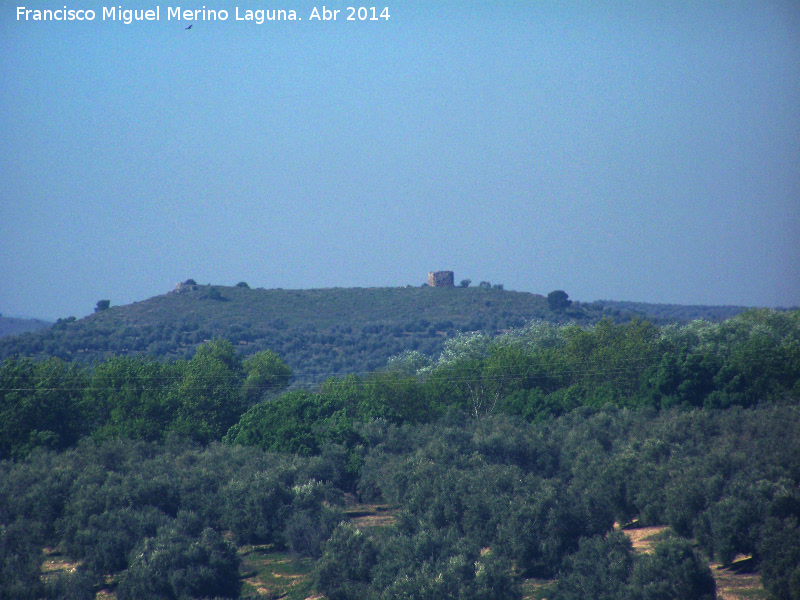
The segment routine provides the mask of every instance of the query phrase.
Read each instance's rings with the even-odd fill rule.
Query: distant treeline
[[[551,305],[545,296],[488,288],[382,288],[310,290],[261,290],[240,286],[233,287],[194,285],[184,286],[185,292],[164,295],[124,306],[105,308],[83,319],[65,318],[42,330],[0,338],[0,360],[10,357],[59,358],[68,362],[95,363],[111,356],[147,355],[164,359],[191,358],[198,346],[212,339],[227,339],[246,355],[265,350],[276,351],[293,370],[296,384],[317,384],[332,376],[366,373],[381,368],[391,356],[414,350],[432,358],[442,352],[446,341],[464,332],[479,332],[492,337],[532,321],[589,326],[605,318],[619,324],[639,317],[657,325],[700,318],[715,322],[742,312],[744,308],[642,304],[604,301],[590,303],[564,302],[562,306]]]
[[[266,350],[244,358],[229,341],[217,340],[201,345],[191,360],[162,360],[145,356],[111,357],[93,367],[54,358],[38,362],[31,359],[7,359],[0,367],[0,457],[20,457],[39,446],[65,450],[86,435],[98,439],[113,437],[160,441],[174,433],[204,443],[224,438],[235,443],[256,444],[267,450],[316,453],[326,440],[342,441],[355,423],[381,418],[396,424],[429,422],[454,411],[477,417],[489,414],[515,415],[532,422],[560,415],[582,406],[667,407],[749,407],[760,403],[793,401],[800,397],[800,311],[754,310],[717,324],[700,321],[660,328],[639,319],[621,324],[603,321],[592,327],[558,326],[541,322],[495,338],[477,333],[450,338],[436,361],[412,350],[393,358],[386,369],[362,376],[329,379],[315,391],[298,390],[277,396],[289,383],[292,370],[274,353]]]

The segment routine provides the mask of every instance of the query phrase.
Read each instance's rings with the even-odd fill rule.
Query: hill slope
[[[269,348],[281,355],[293,369],[298,381],[316,383],[332,375],[363,372],[383,367],[389,357],[411,349],[432,356],[440,352],[446,339],[464,331],[481,331],[491,335],[536,319],[553,322],[591,324],[607,317],[622,322],[638,315],[659,322],[659,305],[637,305],[635,311],[615,303],[596,302],[589,304],[576,303],[562,311],[552,311],[543,295],[494,289],[410,287],[388,288],[343,288],[294,290],[196,285],[128,305],[112,307],[79,320],[61,318],[52,328],[0,339],[0,359],[15,355],[34,357],[57,356],[65,360],[94,361],[111,354],[147,353],[165,357],[192,356],[195,346],[213,338],[225,338],[238,345],[245,355]],[[726,309],[719,316],[726,317],[736,313]],[[684,307],[687,317],[691,317],[693,307]],[[708,317],[709,307],[700,307]]]

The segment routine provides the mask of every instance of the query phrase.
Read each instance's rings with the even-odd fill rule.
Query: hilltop
[[[741,307],[677,307],[673,305],[637,304],[603,301],[588,303],[575,302],[563,309],[552,310],[544,295],[498,289],[417,287],[377,288],[335,288],[298,290],[250,288],[245,284],[224,286],[210,285],[181,285],[174,291],[127,305],[110,307],[81,319],[63,318],[51,327],[0,339],[0,359],[15,355],[37,358],[56,356],[68,361],[94,362],[111,355],[146,353],[167,358],[190,357],[199,343],[222,337],[237,345],[245,356],[267,348],[276,352],[293,368],[297,381],[313,383],[333,375],[366,372],[384,366],[388,358],[407,350],[416,350],[432,357],[440,352],[446,339],[464,332],[479,331],[493,336],[533,320],[591,325],[606,317],[620,323],[638,316],[656,323],[702,317],[711,320],[725,319],[745,309]]]

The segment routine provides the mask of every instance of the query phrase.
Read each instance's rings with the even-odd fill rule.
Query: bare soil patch
[[[556,582],[555,580],[533,579],[534,578],[525,580],[522,584],[522,588],[523,600],[547,600],[548,595],[552,594],[555,587]]]
[[[242,560],[241,571],[243,575],[243,595],[255,595],[272,600],[283,598],[287,600],[303,600],[309,597],[311,593],[311,580],[310,575],[312,567],[311,559],[300,558],[274,551],[270,545],[253,545],[240,547],[239,553]]]
[[[361,529],[367,529],[379,527],[386,527],[394,525],[396,521],[395,515],[397,510],[395,507],[389,505],[375,504],[356,504],[349,507],[346,511],[348,518],[353,525]]]
[[[624,529],[624,533],[630,538],[635,552],[648,553],[652,551],[653,547],[658,541],[667,528],[666,526],[656,526],[654,527],[640,527]]]
[[[764,589],[758,572],[753,569],[752,559],[748,557],[742,557],[734,562],[728,567],[724,567],[716,563],[709,564],[717,584],[717,600],[766,600],[769,596]]]
[[[80,564],[80,562],[71,561],[60,553],[56,548],[45,548],[43,552],[44,554],[44,559],[42,563],[41,569],[43,577],[58,573],[69,573],[74,571]]]

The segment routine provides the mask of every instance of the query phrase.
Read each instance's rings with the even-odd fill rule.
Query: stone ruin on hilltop
[[[198,287],[197,283],[192,279],[188,279],[187,281],[181,282],[176,283],[174,288],[170,293],[184,293],[192,291],[197,291]]]
[[[454,287],[454,271],[437,271],[437,272],[428,272],[428,286],[433,287]]]

